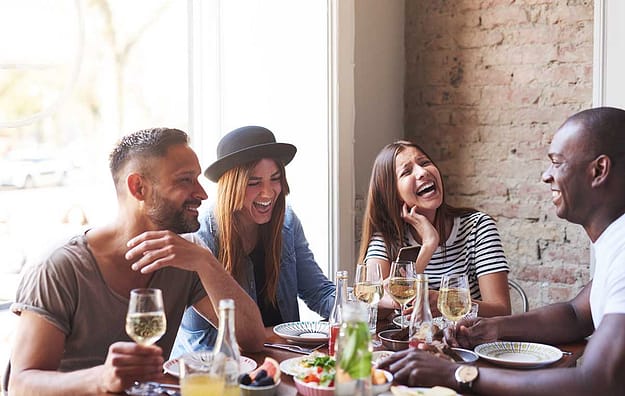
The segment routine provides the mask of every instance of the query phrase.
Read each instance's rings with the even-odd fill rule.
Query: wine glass
[[[453,330],[458,320],[471,311],[471,299],[468,279],[465,274],[447,274],[442,276],[438,299],[437,306],[442,315],[453,324]]]
[[[160,289],[147,288],[131,290],[125,328],[128,335],[137,343],[141,345],[151,345],[161,338],[165,334],[166,328],[166,320],[163,303],[162,293]]]
[[[416,296],[416,273],[413,261],[402,261],[398,260],[393,262],[392,261],[388,283],[388,291],[390,295],[401,307],[401,319],[400,324],[401,328],[405,328],[407,326],[403,312],[406,308],[407,303],[411,301]]]
[[[368,305],[368,323],[369,331],[372,336],[376,334],[378,303],[383,295],[383,290],[381,269],[379,263],[370,261],[371,262],[360,263],[356,266],[356,270],[353,291],[356,298]],[[375,347],[382,345],[380,341],[372,338],[372,345]]]

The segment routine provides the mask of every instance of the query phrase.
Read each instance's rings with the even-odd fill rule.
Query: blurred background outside
[[[327,273],[328,198],[327,177],[327,3],[309,2],[296,6],[285,0],[258,2],[246,0],[204,2],[197,0],[4,0],[0,5],[0,36],[12,39],[0,41],[0,252],[0,369],[8,358],[15,317],[8,310],[24,267],[35,262],[72,235],[110,220],[116,213],[116,200],[108,168],[108,154],[119,137],[139,129],[161,126],[174,127],[189,132],[203,168],[213,161],[216,143],[221,135],[241,125],[258,124],[273,129],[278,140],[296,144],[300,150],[287,170],[292,192],[290,201],[304,224],[313,252]],[[212,199],[214,187],[204,179],[209,195],[208,204]]]

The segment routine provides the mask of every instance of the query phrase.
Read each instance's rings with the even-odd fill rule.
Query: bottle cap
[[[347,279],[348,277],[348,273],[347,271],[341,270],[336,272],[336,279]]]

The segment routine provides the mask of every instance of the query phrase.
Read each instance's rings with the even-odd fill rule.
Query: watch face
[[[457,380],[460,382],[465,382],[463,383],[471,382],[477,378],[478,374],[478,370],[476,366],[463,365],[458,369],[457,374]]]

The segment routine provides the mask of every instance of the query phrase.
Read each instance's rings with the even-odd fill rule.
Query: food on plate
[[[443,336],[443,331],[438,328],[435,324],[432,325],[434,336],[432,344],[418,343],[418,349],[424,350],[442,358],[456,362],[460,362],[464,361],[461,356],[445,343]],[[405,328],[390,335],[389,338],[399,341],[408,341],[409,328]]]
[[[430,344],[422,343],[418,345],[418,349],[431,353],[441,358],[449,360],[455,362],[463,362],[464,360],[459,354],[446,344],[440,341],[434,341]]]
[[[301,381],[311,385],[322,387],[334,387],[334,382],[336,374],[336,362],[334,357],[318,353],[314,353],[301,359],[299,364],[302,370],[296,377]],[[372,368],[371,373],[371,380],[373,385],[379,385],[387,383],[387,378],[383,370]]]
[[[306,383],[315,383],[320,386],[330,387],[334,386],[335,368],[335,359],[331,356],[320,354],[311,354],[311,355],[301,360],[300,365],[306,369],[303,372],[297,376],[301,380]]]
[[[405,386],[391,386],[391,393],[395,396],[456,396],[457,394],[454,390],[444,387],[440,386],[436,386],[432,388],[423,388],[419,389],[413,388],[409,388]]]
[[[409,328],[407,327],[400,330],[389,335],[388,338],[390,338],[397,341],[408,341],[409,335]]]
[[[373,385],[381,385],[386,383],[387,381],[386,375],[385,375],[384,371],[378,369],[372,368],[372,376],[371,380]]]
[[[409,327],[406,327],[390,335],[389,338],[398,341],[408,341],[409,335]],[[431,327],[433,339],[438,340],[442,340],[444,336],[443,330],[436,324],[432,323]],[[421,336],[418,335],[417,338],[421,339],[425,339],[425,335]],[[424,326],[422,329],[426,329]]]
[[[274,359],[270,357],[266,357],[264,363],[248,374],[242,374],[239,378],[239,383],[243,385],[254,386],[267,386],[276,384],[279,381],[281,373],[279,363]]]

